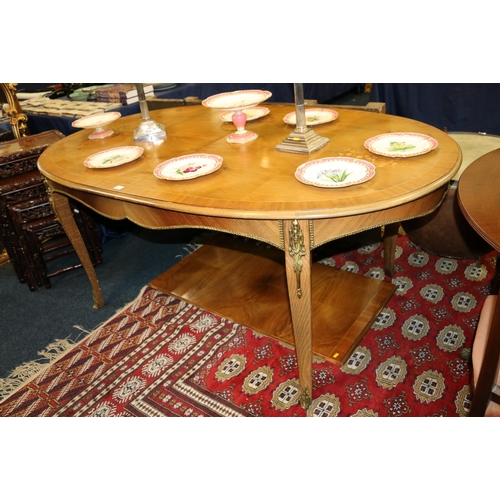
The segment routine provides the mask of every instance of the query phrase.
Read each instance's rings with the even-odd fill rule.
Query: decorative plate
[[[337,119],[338,115],[338,112],[334,110],[321,108],[308,108],[305,110],[306,126],[312,126],[327,123]],[[283,118],[284,122],[291,125],[296,125],[296,112],[291,112]]]
[[[344,187],[362,183],[367,181],[375,175],[375,166],[365,160],[346,157],[329,157],[307,162],[299,166],[295,173],[295,177],[302,183],[319,187],[334,188]]]
[[[128,146],[124,147],[117,147],[100,152],[90,156],[84,161],[84,165],[89,168],[108,168],[118,166],[132,161],[140,157],[143,153],[143,148],[136,146]]]
[[[115,120],[121,117],[121,113],[117,112],[108,112],[104,113],[99,113],[87,116],[76,120],[72,122],[72,126],[76,128],[96,128],[104,126],[109,124]]]
[[[173,180],[187,180],[206,175],[214,172],[220,168],[224,159],[218,155],[208,154],[191,154],[177,157],[166,161],[158,165],[154,171],[154,175],[160,179]]]
[[[437,147],[438,143],[436,140],[429,136],[417,133],[388,133],[373,137],[365,142],[364,146],[372,153],[388,157],[410,157],[425,154]]]
[[[272,96],[272,92],[261,90],[242,90],[240,91],[227,92],[214,95],[202,101],[202,104],[207,107],[218,109],[233,110],[237,110],[256,106]]]
[[[269,109],[265,107],[254,107],[250,108],[243,110],[243,111],[247,117],[247,121],[252,121],[265,116],[270,113]],[[234,113],[233,111],[228,111],[220,115],[220,119],[224,122],[228,122],[228,123],[232,122],[232,117]]]

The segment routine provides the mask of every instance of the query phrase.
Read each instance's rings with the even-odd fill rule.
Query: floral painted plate
[[[322,124],[330,122],[334,120],[338,117],[338,112],[334,110],[322,108],[308,108],[305,110],[306,126],[312,126]],[[291,112],[283,118],[284,122],[291,125],[296,125],[296,112]]]
[[[436,148],[438,144],[436,140],[429,136],[417,133],[388,133],[373,137],[365,142],[364,146],[372,153],[388,157],[410,157],[425,154]]]
[[[367,181],[375,175],[375,166],[369,162],[364,160],[346,157],[329,157],[307,162],[299,166],[295,173],[295,177],[302,183],[319,187],[334,188],[344,187],[362,183]]]
[[[255,106],[268,99],[272,96],[272,92],[261,90],[240,90],[242,91],[225,92],[209,97],[202,101],[202,105],[210,108],[231,110],[235,110],[247,108]]]
[[[89,168],[108,168],[117,166],[128,163],[140,157],[143,153],[143,148],[136,146],[128,146],[124,147],[118,147],[103,151],[90,156],[84,161],[84,165]]]
[[[173,180],[187,180],[206,175],[214,172],[220,168],[224,159],[218,155],[208,154],[191,154],[174,158],[166,161],[158,165],[154,171],[154,175],[160,179]]]
[[[265,116],[270,113],[269,109],[265,107],[255,107],[251,108],[245,109],[243,111],[247,117],[247,121],[252,121]],[[221,114],[220,119],[224,122],[228,122],[228,123],[232,122],[232,117],[234,113],[233,111],[229,111]]]

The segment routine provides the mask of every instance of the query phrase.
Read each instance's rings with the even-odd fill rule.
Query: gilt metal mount
[[[308,410],[312,404],[312,400],[311,396],[307,387],[303,388],[302,393],[299,399],[300,404],[301,406],[304,410]]]
[[[297,295],[300,299],[302,297],[301,282],[302,262],[302,258],[305,254],[304,235],[297,220],[294,220],[290,226],[289,235],[289,240],[290,242],[288,251],[293,260],[293,268],[296,275],[297,285]]]

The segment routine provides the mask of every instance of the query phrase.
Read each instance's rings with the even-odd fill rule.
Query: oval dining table
[[[312,358],[314,354],[337,363],[344,363],[383,308],[396,288],[391,282],[359,275],[312,262],[311,251],[327,242],[378,227],[386,227],[385,257],[391,267],[397,234],[393,230],[400,221],[428,214],[439,206],[462,161],[461,149],[453,139],[439,129],[411,119],[361,110],[339,109],[337,119],[309,127],[329,141],[321,149],[309,154],[282,151],[276,148],[294,132],[294,126],[285,122],[284,117],[296,109],[292,104],[263,103],[270,113],[246,123],[246,129],[259,134],[255,140],[242,144],[230,144],[225,138],[235,130],[234,124],[221,121],[221,111],[199,106],[187,106],[151,111],[151,118],[165,126],[168,138],[159,144],[134,142],[134,132],[142,115],[122,117],[109,125],[114,134],[101,140],[89,140],[89,130],[82,130],[65,138],[46,150],[39,159],[39,168],[48,181],[54,209],[76,249],[92,284],[95,308],[103,305],[101,288],[70,212],[68,197],[111,219],[128,219],[141,226],[156,229],[187,227],[203,228],[239,236],[233,249],[224,244],[205,245],[158,278],[156,285],[171,294],[282,340],[295,346],[299,373],[298,397],[302,406],[308,409],[312,400]],[[337,188],[321,187],[304,183],[295,176],[297,168],[306,162],[331,157],[355,158],[372,163],[376,174],[364,182]],[[414,133],[428,135],[437,141],[437,147],[418,156],[391,157],[373,153],[365,147],[365,140],[387,133]],[[165,180],[154,175],[155,167],[168,160],[189,154],[213,154],[223,158],[222,166],[212,173],[187,180]],[[106,150],[126,146],[143,146],[143,154],[133,161],[111,168],[89,168],[83,164],[90,156]],[[262,256],[257,254],[255,241],[265,243]],[[283,260],[268,252],[267,247],[277,251]]]

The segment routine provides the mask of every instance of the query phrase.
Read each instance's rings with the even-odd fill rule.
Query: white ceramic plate
[[[136,146],[128,146],[124,147],[119,147],[106,150],[90,156],[84,161],[84,165],[89,168],[108,168],[117,166],[128,163],[140,157],[143,153],[143,148]]]
[[[214,172],[220,168],[224,159],[218,155],[206,154],[192,154],[178,157],[168,160],[158,165],[154,171],[154,175],[160,179],[173,180],[187,180],[206,175]]]
[[[372,153],[388,157],[410,157],[425,154],[437,147],[438,143],[436,140],[429,136],[417,133],[390,133],[379,135],[365,141],[364,146]]]
[[[322,108],[308,108],[305,110],[306,126],[312,126],[322,124],[330,122],[334,120],[338,117],[338,111]],[[291,112],[283,118],[284,122],[291,125],[296,125],[296,112]]]
[[[332,188],[337,188],[349,186],[365,182],[372,178],[375,174],[375,166],[369,162],[364,160],[346,157],[329,157],[307,162],[299,166],[295,173],[295,177],[302,183],[319,187]]]
[[[247,117],[247,121],[252,121],[265,116],[270,113],[269,109],[265,107],[254,107],[250,108],[243,110],[243,111]],[[233,111],[229,111],[221,114],[220,118],[223,122],[232,123],[232,117],[234,113]]]
[[[243,91],[226,92],[209,97],[201,102],[204,106],[217,109],[234,110],[242,109],[258,105],[272,96],[272,92],[261,90],[241,90]]]
[[[121,117],[121,113],[117,112],[107,112],[105,113],[100,113],[87,116],[79,119],[72,122],[72,126],[76,128],[94,128],[101,127],[108,124]]]

